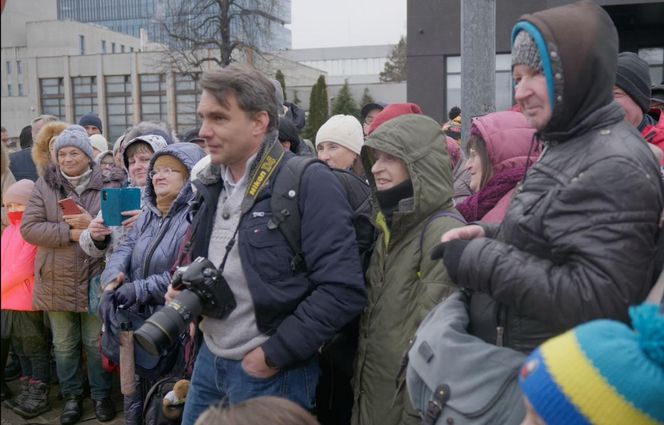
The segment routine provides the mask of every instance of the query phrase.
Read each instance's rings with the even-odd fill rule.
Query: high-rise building
[[[57,0],[57,18],[61,20],[70,20],[101,25],[115,31],[138,37],[141,35],[141,29],[147,31],[149,40],[173,46],[178,44],[164,28],[164,23],[186,22],[190,29],[203,24],[212,16],[218,14],[218,3],[208,0]],[[277,51],[291,48],[291,31],[284,26],[291,21],[291,0],[236,0],[233,12],[235,16],[233,23],[234,34],[240,35],[240,39],[246,41],[264,51]],[[210,7],[205,7],[202,13],[190,12],[183,16],[173,16],[176,9],[180,11],[186,8],[192,9],[193,5],[210,3]],[[269,17],[257,16],[247,16],[241,10],[257,10],[266,11]],[[214,30],[210,27],[206,32],[212,36]],[[180,24],[178,28],[186,28]]]

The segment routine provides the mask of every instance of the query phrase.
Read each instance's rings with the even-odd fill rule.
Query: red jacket
[[[37,247],[26,242],[20,232],[20,224],[12,224],[2,233],[1,250],[1,310],[33,311],[32,304],[34,281],[34,267]]]
[[[654,117],[659,113],[659,118],[658,122],[654,125],[648,125],[643,129],[641,134],[644,139],[648,142],[653,144],[659,148],[664,152],[664,114],[663,114],[657,110],[651,110],[648,114]],[[660,164],[664,166],[664,156]]]

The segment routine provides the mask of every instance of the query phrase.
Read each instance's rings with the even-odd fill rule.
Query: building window
[[[121,53],[124,53],[125,51],[125,47],[124,45],[120,45],[120,49]]]
[[[74,122],[78,122],[81,116],[91,112],[97,112],[98,101],[97,98],[97,78],[93,76],[91,77],[73,77],[72,80],[73,93],[74,109]]]
[[[495,88],[496,104],[496,111],[507,110],[512,106],[512,89],[511,58],[511,54],[496,54],[496,73],[495,77],[496,89]],[[448,110],[454,106],[461,106],[461,98],[460,94],[461,90],[461,60],[460,56],[448,56],[446,59],[446,69],[447,73],[446,78],[447,83],[446,106]]]
[[[80,55],[85,55],[85,39],[84,35],[79,35],[79,43]]]
[[[43,114],[48,114],[56,116],[61,120],[65,119],[64,87],[64,78],[47,78],[39,80],[40,84],[41,112]]]
[[[12,72],[12,65],[10,61],[7,61],[6,64],[6,70],[8,75],[10,75]]]
[[[164,74],[144,74],[140,76],[140,86],[141,120],[146,121],[167,121],[167,107],[166,82]]]
[[[114,140],[123,134],[129,126],[133,125],[133,112],[132,87],[130,75],[120,75],[116,76],[105,76],[106,97],[108,120],[108,136],[109,140]]]
[[[107,53],[106,46],[106,42],[105,40],[101,40],[101,49],[103,54]]]
[[[130,47],[130,52],[134,52],[134,48],[132,47]]]
[[[13,96],[13,92],[11,83],[8,83],[7,86],[7,95],[8,97],[12,97]]]
[[[651,81],[654,84],[664,81],[664,48],[659,47],[657,48],[644,48],[638,50],[638,55],[643,59],[649,64]]]
[[[18,83],[18,96],[24,96],[23,84],[22,83]]]
[[[111,44],[111,51],[112,53],[116,53],[116,44],[117,43],[113,42]]]
[[[196,111],[199,102],[201,91],[199,87],[199,73],[194,76],[187,74],[176,74],[175,79],[176,117],[176,130],[178,134],[183,134],[188,130],[199,125],[200,121]]]
[[[17,61],[17,72],[20,76],[23,72],[23,64],[21,60]]]

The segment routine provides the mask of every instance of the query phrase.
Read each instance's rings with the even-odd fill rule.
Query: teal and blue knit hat
[[[524,394],[539,416],[549,425],[600,424],[604,425],[649,424],[664,423],[664,316],[657,305],[646,304],[630,308],[633,329],[620,322],[608,320],[597,320],[580,326],[546,342],[531,354],[523,365],[520,375],[520,383]]]

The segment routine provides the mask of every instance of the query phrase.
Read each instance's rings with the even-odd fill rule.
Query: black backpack
[[[295,255],[291,262],[292,271],[303,272],[307,270],[301,246],[301,219],[299,209],[299,198],[301,179],[303,174],[308,166],[314,163],[325,164],[314,157],[298,156],[292,156],[284,163],[275,180],[272,192],[271,207],[273,216],[272,224],[281,231]],[[371,189],[366,182],[351,172],[330,168],[343,187],[352,210],[352,222],[356,232],[357,240],[363,271],[366,271],[376,236],[376,232],[371,220],[372,207],[371,202]]]

